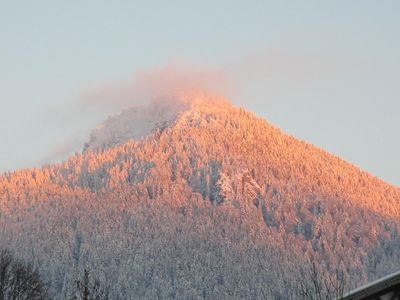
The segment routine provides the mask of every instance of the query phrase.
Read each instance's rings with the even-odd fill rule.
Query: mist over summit
[[[178,92],[166,94],[150,100],[147,104],[137,105],[124,110],[119,114],[111,116],[105,121],[97,126],[91,133],[89,141],[84,145],[84,151],[89,149],[108,148],[132,140],[138,140],[146,137],[156,130],[162,131],[166,128],[176,124],[184,112],[197,109],[201,105],[220,105],[224,103],[230,103],[225,97],[213,95],[204,91],[194,90],[184,92]]]

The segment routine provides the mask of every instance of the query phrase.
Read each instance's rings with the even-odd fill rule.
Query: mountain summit
[[[224,98],[210,95],[204,92],[186,92],[188,93],[176,94],[158,98],[151,101],[146,105],[139,106],[127,109],[118,115],[110,117],[96,128],[91,133],[89,142],[85,144],[84,150],[101,148],[103,149],[112,147],[116,145],[121,144],[130,140],[138,140],[146,137],[156,130],[162,130],[176,123],[183,113],[197,108],[202,105],[216,105],[224,103],[229,103]]]
[[[117,116],[111,117],[93,131],[83,153],[70,158],[62,163],[0,175],[0,242],[9,245],[26,259],[37,262],[41,271],[51,277],[53,293],[61,298],[74,284],[74,273],[88,267],[110,284],[112,299],[151,298],[218,299],[251,298],[263,295],[268,299],[283,299],[299,279],[305,265],[315,261],[321,271],[334,272],[339,269],[356,286],[400,267],[400,239],[398,235],[400,215],[400,189],[319,148],[286,134],[263,119],[241,108],[235,107],[223,98],[202,93],[193,93],[156,100],[147,106],[126,110]]]
[[[298,196],[306,190],[309,195],[318,194],[355,203],[360,203],[372,210],[388,215],[399,214],[398,189],[388,184],[334,155],[284,133],[267,122],[242,108],[236,108],[225,98],[204,93],[195,92],[166,97],[155,100],[144,106],[128,109],[118,115],[110,117],[93,131],[84,150],[103,151],[113,148],[117,152],[124,143],[129,147],[153,147],[154,153],[146,158],[162,157],[161,146],[171,148],[177,161],[185,158],[194,161],[208,159],[220,165],[218,176],[226,173],[229,182],[242,176],[246,170],[253,174],[253,179],[259,181],[261,186],[267,184],[282,186]],[[156,163],[157,167],[164,166],[168,160]],[[185,141],[183,149],[179,146]],[[182,169],[190,167],[183,164]],[[183,151],[178,155],[177,150]]]

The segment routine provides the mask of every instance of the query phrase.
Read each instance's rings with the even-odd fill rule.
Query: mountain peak
[[[260,280],[277,283],[265,298],[274,299],[274,295],[286,296],[288,289],[278,281],[297,282],[291,275],[303,276],[302,268],[314,260],[324,266],[343,267],[343,275],[357,283],[399,266],[398,252],[400,224],[400,189],[387,184],[334,155],[286,134],[255,114],[229,104],[224,98],[197,92],[159,98],[144,106],[128,109],[110,118],[93,131],[88,149],[105,149],[75,155],[61,164],[45,166],[41,169],[26,169],[0,176],[0,244],[10,245],[15,252],[30,255],[32,261],[42,261],[43,274],[73,274],[89,265],[94,274],[98,274],[99,259],[104,262],[104,274],[117,274],[110,277],[111,299],[128,299],[138,292],[131,282],[142,284],[144,276],[156,282],[144,269],[161,275],[179,263],[175,284],[161,279],[156,287],[142,286],[143,291],[191,285],[188,289],[197,292],[180,298],[204,298],[203,288],[194,278],[206,278],[210,273],[208,268],[203,271],[204,262],[225,272],[216,289],[223,289],[224,294],[206,297],[221,299],[233,293],[240,296],[236,283],[248,279],[245,290],[257,290]],[[66,277],[55,275],[55,294],[64,295],[66,287],[75,285],[75,275]],[[129,274],[128,282],[119,274]],[[237,265],[237,261],[245,261],[244,267]],[[263,267],[254,275],[261,262]],[[255,260],[248,260],[250,252]],[[158,297],[152,294],[148,298]]]
[[[156,98],[151,101],[146,105],[136,106],[123,110],[120,114],[108,117],[104,122],[100,124],[91,132],[89,141],[84,145],[84,151],[97,149],[101,148],[106,149],[125,142],[129,140],[140,140],[148,136],[157,129],[163,129],[176,123],[183,112],[187,111],[198,110],[205,106],[210,106],[229,105],[229,101],[223,97],[209,94],[201,91],[187,91],[177,94],[168,95]]]

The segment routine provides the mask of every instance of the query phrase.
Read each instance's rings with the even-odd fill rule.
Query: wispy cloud
[[[315,53],[297,50],[292,50],[276,48],[268,48],[259,50],[244,56],[240,59],[227,64],[225,68],[226,74],[229,74],[229,79],[234,82],[246,80],[247,84],[253,80],[274,81],[280,81],[290,88],[290,83],[296,82],[299,84],[307,84],[330,78],[337,76],[350,69],[354,69],[357,64],[353,57],[346,56],[335,53]]]
[[[123,82],[105,83],[93,88],[83,91],[80,96],[76,106],[85,109],[96,109],[119,110],[130,106],[143,104],[152,99],[175,94],[191,90],[203,90],[219,94],[229,94],[230,84],[222,70],[185,65],[184,64],[174,65],[170,64],[159,68],[140,72],[131,78]]]
[[[273,101],[270,96],[298,88],[311,88],[321,80],[327,81],[336,76],[346,73],[353,63],[350,58],[346,58],[335,55],[325,55],[308,53],[299,51],[269,48],[257,51],[237,59],[223,62],[215,67],[207,67],[181,63],[172,63],[156,68],[141,71],[123,81],[107,82],[86,88],[78,95],[76,100],[63,108],[48,110],[41,119],[45,125],[53,124],[53,129],[66,132],[65,128],[69,128],[68,133],[62,136],[71,136],[63,142],[56,144],[43,159],[44,162],[59,160],[82,148],[83,141],[87,140],[91,129],[108,116],[119,112],[128,107],[145,104],[155,98],[187,91],[198,90],[234,98],[237,103],[248,103],[252,101],[248,95],[253,95],[249,90],[257,89],[257,96]],[[71,132],[78,132],[74,136]]]
[[[56,162],[66,158],[70,155],[82,148],[82,142],[83,144],[82,138],[77,135],[67,139],[59,141],[59,142],[52,145],[45,154],[39,161],[38,164],[43,165],[41,164]]]
[[[105,82],[93,87],[87,88],[81,92],[75,105],[75,109],[82,110],[91,113],[98,111],[113,113],[130,106],[143,104],[152,99],[189,90],[203,90],[221,95],[232,96],[238,95],[249,86],[253,87],[254,81],[264,84],[267,89],[274,85],[283,86],[287,89],[300,86],[310,87],[322,80],[327,80],[344,73],[354,66],[354,59],[336,54],[325,54],[275,48],[265,48],[240,57],[233,60],[221,62],[218,66],[210,67],[199,66],[183,63],[167,64],[161,67],[138,72],[133,76],[121,82]]]

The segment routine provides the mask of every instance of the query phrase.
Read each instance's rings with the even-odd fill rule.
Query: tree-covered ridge
[[[51,273],[57,293],[65,294],[72,279],[58,269],[67,270],[69,275],[89,265],[100,273],[112,269],[116,276],[103,279],[120,287],[112,292],[122,298],[130,293],[129,284],[136,282],[135,292],[145,297],[146,286],[154,292],[163,285],[172,290],[186,283],[195,296],[214,299],[218,290],[222,298],[245,296],[244,287],[256,294],[279,295],[302,264],[310,260],[317,261],[322,269],[340,268],[353,277],[353,284],[361,283],[400,266],[399,240],[397,235],[400,204],[400,189],[386,183],[331,154],[283,133],[261,118],[218,98],[203,95],[190,102],[189,109],[181,112],[176,120],[166,127],[155,129],[146,139],[129,141],[111,148],[101,148],[76,155],[60,164],[4,174],[0,178],[0,229],[0,239],[20,248],[22,256],[36,259],[43,270]],[[208,273],[207,266],[212,271],[216,265],[220,268],[208,284],[220,287],[215,291],[201,285]],[[237,278],[234,269],[246,277],[240,286]],[[147,273],[155,281],[138,276]],[[293,258],[282,263],[280,256]],[[252,273],[263,260],[262,269]],[[271,285],[278,280],[283,284]],[[27,245],[35,245],[30,251]],[[260,282],[260,273],[265,281]]]
[[[81,155],[77,155],[58,165],[46,166],[41,169],[29,169],[6,174],[0,177],[0,189],[2,198],[13,200],[27,196],[48,192],[64,194],[87,189],[94,191],[123,188],[126,184],[152,182],[156,184],[175,185],[178,179],[190,184],[191,179],[210,173],[213,167],[218,169],[216,176],[223,174],[228,177],[237,194],[239,184],[233,181],[247,174],[258,183],[263,191],[271,187],[289,194],[295,193],[297,198],[317,197],[323,196],[352,202],[385,215],[399,216],[400,189],[392,186],[363,171],[341,159],[313,146],[285,134],[262,119],[240,108],[236,108],[225,102],[213,102],[195,102],[191,109],[180,115],[180,119],[171,127],[155,132],[145,140],[137,142],[131,141],[117,147],[101,151],[89,151]]]

